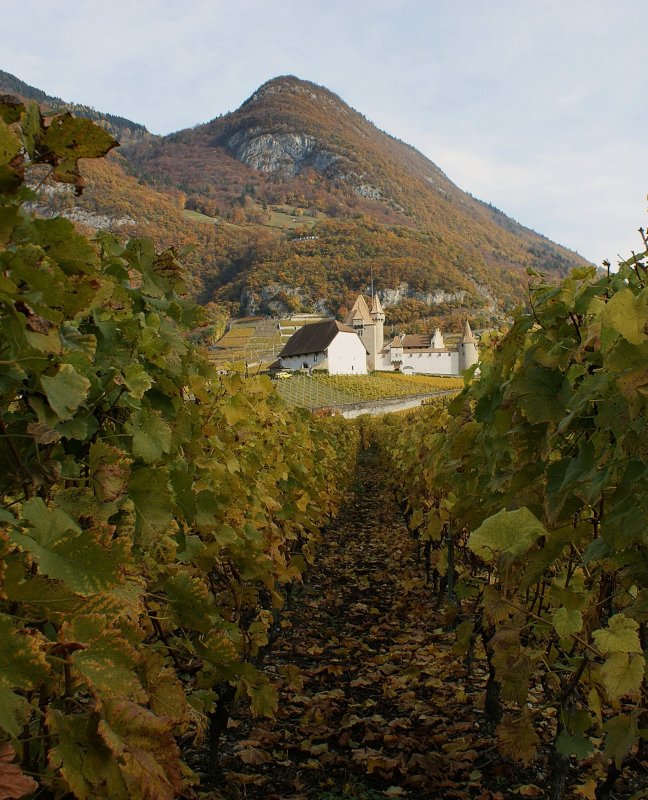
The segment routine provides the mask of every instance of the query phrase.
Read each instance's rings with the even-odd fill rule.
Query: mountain
[[[164,137],[153,136],[125,119],[120,153],[86,176],[89,188],[78,203],[77,215],[87,210],[86,221],[107,216],[109,226],[125,232],[124,219],[132,231],[147,232],[165,244],[172,235],[196,240],[190,288],[201,301],[215,300],[243,313],[321,310],[342,314],[357,291],[367,289],[372,279],[386,307],[389,322],[399,324],[418,319],[444,321],[468,314],[480,325],[503,319],[525,296],[528,267],[558,276],[586,261],[457,188],[436,164],[408,145],[383,132],[327,89],[289,75],[266,82],[236,111]],[[6,73],[0,73],[0,90],[7,90]],[[106,125],[110,117],[95,112]]]
[[[0,92],[20,97],[24,101],[36,101],[46,113],[60,113],[68,110],[76,116],[87,118],[100,124],[108,130],[116,139],[122,143],[132,142],[152,138],[144,125],[113,114],[100,112],[86,105],[65,101],[60,98],[49,95],[43,91],[26,83],[10,73],[0,70]]]

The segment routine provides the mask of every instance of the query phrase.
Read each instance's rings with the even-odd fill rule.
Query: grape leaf
[[[468,546],[474,553],[486,561],[492,563],[502,554],[509,554],[517,557],[527,552],[538,537],[546,533],[544,526],[527,508],[525,507],[512,511],[501,510],[485,520],[470,536]]]
[[[610,758],[613,758],[617,768],[620,769],[625,758],[638,739],[639,736],[636,715],[618,714],[607,721],[603,726],[606,734],[605,741],[605,755]]]
[[[118,798],[131,796],[117,762],[109,749],[98,734],[97,728],[99,717],[95,714],[84,714],[66,715],[50,706],[46,719],[50,733],[56,738],[48,756],[49,768],[59,771],[68,786],[78,800],[114,800]]]
[[[569,610],[565,608],[559,608],[554,614],[552,618],[552,622],[557,633],[560,638],[564,638],[570,635],[580,632],[583,622],[583,618],[581,612],[575,609]]]
[[[498,739],[498,744],[500,751],[503,755],[528,766],[535,757],[539,741],[538,737],[534,729],[528,709],[524,709],[519,715],[505,714],[496,731]]]
[[[244,692],[250,698],[252,713],[256,716],[272,716],[276,710],[278,702],[278,695],[277,691],[270,683],[267,677],[258,672],[251,664],[244,664],[241,677],[240,685],[240,691]]]
[[[647,339],[643,329],[648,317],[646,313],[646,303],[635,297],[634,292],[628,287],[615,293],[604,306],[600,316],[602,324],[621,334],[627,341],[633,344],[641,344]]]
[[[134,504],[135,508],[138,527],[147,537],[165,530],[173,520],[168,475],[167,469],[157,467],[156,469],[142,468],[132,471],[129,486],[129,494]]]
[[[643,655],[620,652],[612,652],[597,672],[597,676],[602,684],[609,699],[613,702],[626,695],[633,695],[639,692],[644,677],[645,663]]]
[[[0,119],[0,165],[7,165],[12,161],[21,150],[22,146],[21,141],[6,123]]]
[[[59,509],[48,510],[41,498],[33,498],[24,505],[23,512],[31,527],[28,533],[13,531],[9,534],[13,541],[36,558],[41,573],[62,581],[77,593],[88,594],[106,589],[121,581],[121,563],[124,558],[127,542],[117,539],[107,542],[102,542],[99,533],[89,529],[82,531],[66,513]]]
[[[126,452],[104,442],[94,442],[91,446],[89,452],[89,463],[90,477],[94,485],[97,495],[105,502],[112,502],[124,495],[127,490],[130,473],[130,465],[132,461],[128,456]]]
[[[4,731],[14,738],[18,738],[30,716],[30,707],[26,698],[21,695],[17,694],[5,686],[0,681],[0,730]]]
[[[164,584],[164,591],[169,601],[170,609],[176,618],[178,626],[185,626],[206,634],[211,629],[213,622],[214,601],[204,582],[198,577],[192,577],[187,571],[183,570],[167,579]]]
[[[165,453],[170,453],[172,445],[172,431],[168,424],[163,420],[159,412],[147,409],[141,409],[134,418],[130,426],[133,434],[133,453],[147,463],[155,462]]]
[[[141,702],[146,701],[146,696],[134,671],[140,660],[139,654],[125,639],[115,625],[111,625],[106,615],[98,614],[91,614],[76,619],[62,627],[59,638],[63,640],[83,642],[85,647],[72,653],[71,660],[74,666],[97,694],[103,697],[122,697]]]
[[[104,704],[105,719],[99,722],[98,731],[101,738],[120,765],[120,769],[129,788],[128,797],[134,800],[173,800],[179,794],[182,784],[179,750],[172,735],[172,722],[168,718],[156,716],[146,709],[131,702],[114,700]]]
[[[17,800],[27,794],[37,789],[38,785],[34,779],[24,774],[19,765],[12,763],[16,754],[13,748],[7,741],[0,743],[0,800]]]
[[[9,125],[18,121],[21,115],[25,110],[24,104],[16,97],[6,94],[1,96],[0,97],[0,119]]]
[[[43,647],[45,641],[43,636],[36,632],[23,632],[16,628],[10,616],[0,613],[0,641],[3,645],[0,649],[0,687],[27,689],[32,689],[36,687],[46,679],[49,673],[49,668]]]
[[[81,375],[69,364],[62,364],[54,377],[45,376],[41,377],[41,384],[51,407],[61,421],[69,420],[86,398],[90,387],[90,382],[86,377]]]
[[[141,399],[145,393],[153,386],[153,381],[142,365],[138,363],[131,363],[126,366],[123,372],[124,381],[131,395],[137,399]]]
[[[619,613],[611,617],[608,624],[608,629],[595,630],[592,635],[599,649],[604,653],[642,653],[639,637],[639,624],[634,620],[629,618],[623,614]]]

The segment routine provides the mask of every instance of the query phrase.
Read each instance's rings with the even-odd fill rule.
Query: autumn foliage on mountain
[[[126,235],[150,234],[159,246],[192,244],[190,290],[200,302],[219,301],[233,313],[262,313],[317,309],[339,314],[354,294],[368,287],[372,271],[377,291],[393,290],[388,302],[394,323],[419,318],[447,319],[460,313],[486,324],[500,321],[525,299],[527,267],[558,276],[584,261],[578,255],[555,244],[457,188],[436,165],[412,147],[383,132],[326,88],[289,76],[267,81],[236,111],[164,137],[151,135],[143,126],[106,114],[103,123],[123,141],[119,153],[101,164],[84,166],[87,188],[81,200],[61,192],[48,194],[43,204],[61,213],[73,205],[86,211],[85,224],[97,225],[97,218],[105,218],[103,225]],[[46,108],[72,108],[76,113],[102,119],[100,113],[53,98],[0,71],[0,89],[36,99]]]

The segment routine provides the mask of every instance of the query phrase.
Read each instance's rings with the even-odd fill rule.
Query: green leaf
[[[4,206],[0,208],[0,245],[4,245],[8,242],[13,231],[20,219],[19,214],[19,210],[17,206]]]
[[[19,98],[8,95],[3,95],[0,99],[0,119],[9,125],[18,121],[25,110],[24,104],[17,99]]]
[[[78,800],[114,800],[131,796],[117,762],[110,750],[98,735],[97,728],[99,717],[95,714],[84,714],[66,715],[50,706],[47,712],[47,726],[54,739],[54,743],[49,753],[48,760],[50,768],[59,771],[70,790]]]
[[[132,472],[129,487],[129,493],[135,507],[137,521],[139,530],[147,537],[165,531],[173,520],[168,471],[163,468],[140,468]]]
[[[141,399],[145,393],[150,389],[153,384],[152,379],[141,364],[137,363],[133,363],[127,365],[123,372],[124,381],[131,395],[137,399]]]
[[[593,637],[599,649],[604,653],[642,653],[639,637],[639,626],[637,622],[620,613],[611,617],[608,624],[608,629],[601,629],[593,632]]]
[[[90,476],[98,496],[105,502],[112,502],[123,496],[127,491],[131,460],[124,451],[105,442],[94,442],[91,446],[89,452],[89,464]]]
[[[54,377],[45,376],[41,377],[41,384],[51,407],[62,422],[71,418],[86,398],[90,387],[90,381],[85,377],[81,375],[69,364],[62,364]]]
[[[561,419],[565,413],[565,406],[562,400],[561,389],[564,383],[562,373],[558,370],[538,366],[527,369],[524,373],[509,385],[505,398],[512,397],[524,412],[530,423],[536,423],[557,421]]]
[[[523,507],[514,511],[502,510],[485,520],[480,527],[470,535],[468,546],[474,553],[487,562],[493,563],[503,554],[517,556],[527,553],[538,537],[546,534],[544,526],[527,508]]]
[[[89,529],[82,531],[68,515],[59,509],[48,510],[41,498],[33,498],[25,504],[23,511],[25,518],[31,526],[28,534],[15,531],[10,532],[10,540],[34,556],[42,574],[62,581],[73,590],[82,594],[89,594],[109,588],[121,581],[121,565],[125,555],[126,541],[121,539],[102,542],[99,533]]]
[[[261,674],[250,664],[244,664],[239,687],[239,691],[246,694],[250,698],[252,713],[256,716],[272,716],[277,708],[278,700],[278,696],[277,692],[271,684],[266,676]]]
[[[39,106],[36,102],[31,102],[28,106],[22,122],[22,133],[23,139],[29,158],[40,162],[40,160],[37,156],[36,150],[45,131],[43,119]]]
[[[163,454],[171,452],[173,431],[162,418],[160,412],[148,409],[141,409],[134,417],[130,426],[133,434],[133,453],[147,463],[152,463],[158,460]]]
[[[17,694],[10,689],[0,683],[0,729],[14,738],[18,740],[20,734],[29,718],[30,714],[30,707],[26,698]]]
[[[182,570],[178,574],[167,579],[163,587],[179,627],[188,627],[206,634],[213,625],[214,600],[201,578],[192,576],[188,571]]]
[[[614,759],[617,768],[621,769],[624,760],[639,738],[636,715],[620,714],[607,721],[603,727],[606,733],[605,742],[605,756]]]
[[[146,701],[146,696],[134,671],[140,660],[138,654],[115,627],[111,626],[106,614],[93,614],[77,618],[61,632],[61,638],[84,643],[85,647],[72,653],[71,659],[74,666],[95,692],[103,698],[126,698],[142,702]]]
[[[22,149],[21,141],[6,123],[0,119],[0,165],[6,165],[10,163]]]
[[[51,119],[48,126],[40,137],[40,146],[43,152],[42,159],[55,166],[52,176],[54,180],[75,185],[77,194],[81,193],[84,182],[78,167],[78,159],[101,157],[119,143],[102,128],[85,118],[76,118],[67,112]]]
[[[77,232],[73,224],[65,218],[54,218],[52,219],[38,219],[33,222],[33,236],[34,244],[38,244],[66,275],[91,275],[89,285],[83,289],[91,290],[95,295],[101,284],[97,278],[96,272],[99,263],[95,247],[86,239]]]
[[[593,748],[591,740],[579,732],[571,734],[563,729],[556,739],[556,748],[558,752],[568,757],[574,756],[580,760],[585,758],[592,752]]]
[[[580,632],[583,622],[583,618],[581,612],[577,610],[568,610],[565,608],[560,608],[553,614],[552,623],[560,638],[564,638],[570,635]]]

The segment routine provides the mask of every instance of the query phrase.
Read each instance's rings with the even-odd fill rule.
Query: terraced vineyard
[[[292,318],[280,320],[264,317],[258,317],[231,321],[229,329],[212,350],[212,361],[216,366],[239,372],[245,371],[246,364],[256,372],[266,369],[275,361],[282,348],[292,334],[306,323],[325,318],[312,315],[296,315]]]
[[[231,324],[230,328],[220,340],[212,351],[212,362],[218,367],[227,368],[234,371],[244,371],[246,363],[255,370],[267,368],[276,358],[282,347],[282,338],[276,320],[266,318],[236,321]]]

